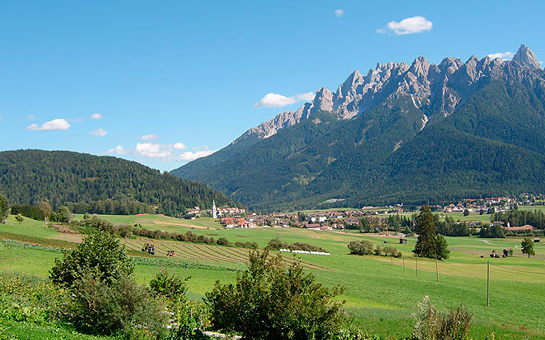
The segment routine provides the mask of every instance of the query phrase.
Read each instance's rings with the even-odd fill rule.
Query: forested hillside
[[[127,209],[136,206],[130,202],[142,202],[155,209],[159,213],[171,215],[182,212],[197,205],[203,208],[210,208],[214,199],[218,205],[234,204],[223,194],[215,191],[203,184],[180,179],[168,173],[163,173],[134,162],[108,156],[95,156],[87,154],[63,151],[20,150],[0,152],[0,193],[7,197],[11,204],[38,204],[46,198],[54,209],[71,202],[79,204],[86,203],[98,206],[117,205]]]

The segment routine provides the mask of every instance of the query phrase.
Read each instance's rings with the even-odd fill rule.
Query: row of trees
[[[359,241],[351,241],[348,245],[351,254],[360,255],[375,255],[390,256],[398,258],[402,256],[402,253],[393,247],[382,247],[378,245],[375,246],[372,242],[365,240]]]
[[[512,209],[505,212],[498,212],[493,215],[493,221],[501,221],[513,227],[527,225],[531,225],[538,229],[545,229],[545,214],[540,210],[529,211],[529,210]]]
[[[97,232],[97,231],[110,233],[122,237],[132,237],[133,235],[155,239],[165,239],[196,243],[215,244],[225,246],[233,246],[252,249],[257,249],[259,245],[255,242],[242,242],[238,241],[234,244],[223,237],[217,239],[214,237],[209,237],[205,235],[201,235],[188,231],[184,234],[167,232],[160,230],[152,230],[144,228],[138,225],[114,224],[104,219],[89,214],[85,214],[82,220],[72,222],[71,227],[84,233]]]

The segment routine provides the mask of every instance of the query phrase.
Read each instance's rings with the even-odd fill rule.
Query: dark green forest
[[[0,152],[0,193],[7,197],[10,204],[23,204],[38,205],[46,199],[55,211],[62,205],[70,206],[73,211],[81,213],[89,212],[125,214],[153,211],[169,215],[175,215],[195,206],[203,208],[211,208],[213,199],[220,206],[235,204],[225,196],[200,183],[184,180],[170,174],[149,168],[139,163],[108,156],[95,156],[81,153],[61,151],[19,150]]]

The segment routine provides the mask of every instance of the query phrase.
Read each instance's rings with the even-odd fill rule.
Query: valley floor
[[[410,336],[414,321],[412,314],[426,295],[437,308],[444,311],[457,308],[462,302],[473,314],[471,336],[481,339],[494,332],[497,339],[545,339],[545,325],[542,321],[542,307],[545,303],[543,284],[545,280],[545,244],[535,243],[536,256],[529,259],[520,253],[520,238],[482,239],[474,237],[447,238],[451,252],[451,258],[436,264],[433,260],[413,258],[411,251],[416,243],[416,238],[408,238],[408,244],[397,244],[399,239],[383,237],[289,228],[231,229],[217,229],[212,221],[199,221],[201,229],[180,225],[166,217],[150,216],[112,217],[115,223],[141,223],[143,227],[161,229],[183,233],[189,230],[198,234],[226,238],[230,241],[257,242],[262,249],[274,237],[286,242],[304,242],[327,249],[332,256],[298,254],[297,258],[326,286],[344,285],[347,292],[339,299],[346,300],[345,308],[353,314],[354,322],[369,331],[390,339]],[[138,282],[147,284],[161,267],[189,278],[189,297],[200,300],[212,288],[215,281],[234,282],[237,272],[245,268],[248,249],[170,241],[152,240],[158,250],[155,256],[145,256],[141,251],[142,245],[151,240],[138,238],[121,240],[130,250],[136,265],[135,272]],[[46,278],[56,258],[62,258],[61,248],[81,240],[80,234],[64,234],[39,222],[28,220],[19,225],[11,215],[6,225],[0,225],[0,271],[6,273],[24,273]],[[347,245],[351,240],[367,239],[378,245],[395,247],[404,254],[401,258],[349,255]],[[514,257],[493,259],[488,256],[492,250],[500,251],[513,248]],[[490,306],[486,306],[487,267],[490,261]],[[1,328],[10,332],[21,328],[17,324],[3,322]],[[176,257],[166,257],[167,250],[175,250]],[[284,255],[285,259],[294,260],[290,255]]]

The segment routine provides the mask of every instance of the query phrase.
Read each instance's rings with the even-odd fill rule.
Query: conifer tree
[[[435,225],[435,220],[433,215],[429,206],[425,205],[422,208],[420,213],[417,218],[417,224],[418,238],[417,242],[413,251],[417,256],[422,257],[434,258],[438,255],[437,252],[437,229]]]

